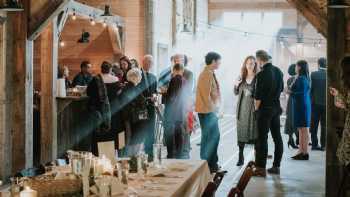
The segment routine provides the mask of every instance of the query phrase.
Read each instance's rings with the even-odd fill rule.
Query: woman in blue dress
[[[299,130],[299,150],[297,154],[291,158],[295,160],[309,160],[308,148],[309,136],[309,130],[311,119],[311,101],[310,90],[309,67],[307,62],[303,60],[297,62],[296,67],[296,72],[297,76],[291,88],[291,93],[294,105],[294,114],[293,112],[294,126]]]

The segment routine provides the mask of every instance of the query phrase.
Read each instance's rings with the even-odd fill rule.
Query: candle
[[[20,197],[37,197],[37,191],[33,190],[29,187],[27,185],[24,190],[20,192]]]

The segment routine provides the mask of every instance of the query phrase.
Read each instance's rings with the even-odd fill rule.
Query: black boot
[[[242,166],[244,163],[244,154],[243,156],[244,148],[245,144],[240,142],[239,143],[239,158],[237,163],[236,166]]]

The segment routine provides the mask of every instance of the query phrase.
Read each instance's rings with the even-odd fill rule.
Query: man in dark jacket
[[[319,150],[323,151],[325,147],[326,143],[326,94],[327,90],[326,83],[326,58],[321,58],[318,60],[319,70],[311,73],[311,86],[312,108],[312,122],[310,130],[311,134],[312,146],[312,150]],[[321,124],[321,146],[319,146],[318,139],[318,127],[320,122]]]
[[[267,52],[259,49],[256,53],[257,64],[263,69],[256,75],[256,85],[254,94],[258,133],[258,137],[255,148],[256,152],[256,170],[254,171],[254,175],[264,177],[266,176],[266,164],[268,149],[268,134],[270,129],[275,146],[273,167],[267,170],[270,174],[279,174],[280,170],[279,169],[283,153],[283,143],[280,130],[280,116],[282,112],[280,104],[280,95],[283,90],[284,85],[283,80],[283,74],[280,69],[271,64],[269,56]]]
[[[144,127],[144,131],[146,138],[144,142],[144,148],[146,153],[152,158],[153,156],[153,149],[155,129],[156,113],[152,98],[153,98],[153,94],[157,94],[157,79],[155,75],[151,73],[150,72],[151,69],[153,65],[153,57],[150,55],[145,55],[143,59],[142,70],[142,79],[139,85],[138,85],[142,92],[142,95],[149,101],[147,106],[148,114],[149,115],[147,123],[145,123]]]
[[[72,85],[74,87],[78,85],[79,86],[88,86],[91,81],[92,81],[93,77],[91,73],[90,74],[91,64],[89,61],[83,61],[81,64],[81,72],[80,72],[75,76],[73,80]]]

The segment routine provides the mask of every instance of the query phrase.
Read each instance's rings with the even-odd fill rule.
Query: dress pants
[[[155,138],[156,120],[156,114],[155,110],[153,106],[149,106],[148,108],[149,118],[146,122],[143,128],[144,142],[144,148],[146,155],[147,153],[150,158],[153,158],[153,145],[155,142]]]
[[[281,135],[280,126],[280,109],[276,107],[272,107],[270,108],[263,108],[259,109],[256,113],[258,132],[258,136],[255,147],[256,153],[256,166],[262,168],[266,168],[266,163],[268,151],[268,134],[270,130],[275,146],[274,158],[273,167],[280,167],[280,165],[283,153],[283,143]]]
[[[326,108],[325,106],[313,104],[312,107],[312,115],[310,133],[311,133],[312,147],[318,147],[319,143],[318,142],[318,130],[319,122],[321,125],[321,147],[324,148],[325,148],[326,144]]]
[[[207,160],[210,169],[213,169],[218,167],[218,156],[217,151],[219,143],[220,137],[219,127],[218,122],[218,118],[216,114],[214,113],[199,113],[198,115],[200,123],[201,129],[201,138],[200,155],[201,159],[206,160]]]

